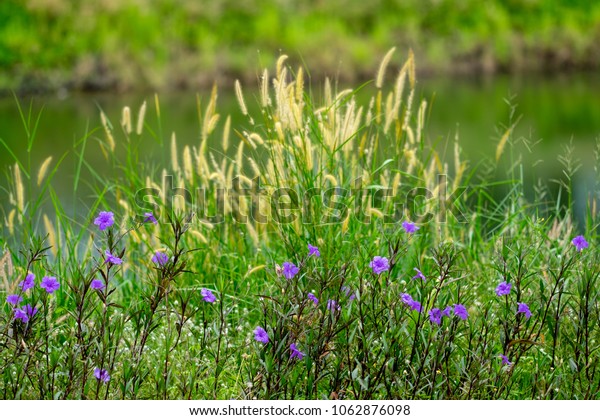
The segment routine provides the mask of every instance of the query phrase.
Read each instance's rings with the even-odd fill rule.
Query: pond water
[[[572,74],[558,77],[498,77],[491,79],[421,79],[418,84],[419,96],[428,100],[429,106],[426,131],[430,141],[437,142],[443,154],[447,140],[452,140],[458,134],[465,155],[474,166],[484,156],[493,157],[498,140],[512,118],[521,117],[515,132],[515,138],[522,136],[537,144],[530,154],[522,146],[525,171],[535,168],[536,175],[549,179],[561,177],[562,168],[556,159],[571,140],[575,148],[575,155],[583,164],[578,176],[582,183],[591,184],[592,171],[595,163],[594,150],[596,139],[600,137],[600,77],[592,74]],[[73,182],[85,133],[100,126],[99,110],[103,108],[113,123],[118,124],[122,107],[130,105],[135,116],[143,100],[148,100],[148,114],[153,116],[153,93],[137,94],[68,95],[20,98],[20,102],[25,111],[31,106],[34,115],[41,111],[41,117],[30,156],[33,175],[48,156],[53,156],[55,161],[66,155],[53,181],[53,185],[65,208],[79,213],[92,193],[86,184],[91,172],[83,166],[77,194],[73,193]],[[199,130],[195,91],[159,95],[161,106],[162,136],[167,141],[172,131],[176,131],[179,144],[198,144]],[[27,162],[27,138],[14,97],[2,97],[0,101],[0,137],[22,161]],[[93,168],[101,174],[107,171],[96,138],[104,138],[103,131],[97,130],[87,141],[84,156]],[[230,93],[219,92],[218,108],[221,115],[232,114],[233,121],[242,121],[234,96]],[[0,144],[0,167],[6,176],[0,179],[0,197],[3,204],[8,196],[6,177],[10,177],[9,166],[15,160]],[[143,153],[158,162],[167,161],[170,155],[161,149],[158,141],[150,140]],[[205,103],[208,99],[209,91],[198,92]],[[447,147],[447,160],[452,161],[452,147]],[[253,95],[246,90],[246,101],[251,104]]]

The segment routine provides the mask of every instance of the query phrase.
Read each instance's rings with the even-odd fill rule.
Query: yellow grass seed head
[[[176,136],[175,132],[172,132],[171,141],[171,161],[172,169],[174,172],[178,172],[179,170],[178,156],[177,145]]]
[[[14,168],[14,180],[15,184],[16,200],[17,208],[19,212],[18,217],[20,223],[22,220],[22,213],[24,210],[24,204],[25,196],[24,187],[21,175],[21,171],[19,165],[15,163]]]
[[[302,67],[299,67],[298,70],[296,77],[295,96],[296,102],[300,105],[303,101],[304,88],[303,69]]]
[[[136,133],[137,135],[141,135],[143,130],[144,123],[146,110],[146,101],[144,101],[140,108],[138,115],[137,125],[136,128]]]
[[[56,256],[57,250],[56,230],[52,222],[44,212],[43,217],[43,221],[46,232],[48,236],[48,241],[50,248],[50,250],[54,256]]]
[[[52,156],[48,156],[50,157],[46,158],[40,167],[37,177],[37,185],[40,186],[47,173],[48,169],[53,158]]]
[[[225,122],[223,129],[222,145],[224,153],[225,152],[227,152],[229,145],[230,128],[231,124],[231,117],[228,115]]]
[[[13,208],[9,213],[6,222],[6,226],[8,227],[9,233],[11,236],[14,235],[14,221],[16,213],[16,209]]]
[[[269,77],[268,70],[264,69],[261,79],[261,86],[260,90],[261,96],[261,103],[262,107],[266,108],[270,106],[271,104],[271,99],[269,95]]]
[[[392,47],[386,54],[382,60],[379,67],[377,72],[376,83],[376,88],[381,89],[382,87],[385,74],[387,67],[396,48]]]
[[[128,106],[124,106],[122,110],[122,112],[121,125],[127,134],[130,134],[132,130],[131,116],[131,112],[129,107]]]
[[[193,173],[194,173],[190,148],[187,144],[184,148],[183,153],[183,163],[184,175],[186,179],[187,180],[191,183],[193,180]]]
[[[245,117],[248,113],[248,112],[244,99],[240,82],[236,78],[235,85],[235,91],[236,97],[242,113]]]
[[[104,129],[108,144],[110,151],[114,151],[116,147],[116,144],[114,139],[112,135],[112,127],[106,116],[102,110],[100,114],[102,124]]]
[[[276,63],[276,77],[280,80],[282,80],[282,70],[284,69],[283,66],[288,57],[287,55],[281,55],[278,59]]]

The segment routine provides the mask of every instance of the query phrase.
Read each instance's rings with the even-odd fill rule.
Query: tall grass
[[[570,201],[565,207],[541,185],[538,191],[545,201],[527,202],[521,169],[514,165],[499,182],[500,162],[516,156],[511,121],[500,137],[496,155],[472,170],[462,157],[459,139],[454,140],[452,162],[444,161],[424,133],[429,107],[415,97],[415,64],[412,52],[399,70],[391,89],[383,89],[389,53],[380,67],[374,84],[340,92],[329,79],[317,93],[304,83],[304,69],[287,66],[285,55],[278,59],[273,77],[263,71],[259,112],[249,113],[241,82],[235,86],[244,119],[236,121],[218,114],[216,87],[205,102],[198,98],[199,144],[180,148],[176,135],[160,125],[160,99],[134,112],[127,106],[118,123],[101,114],[101,127],[84,134],[76,144],[79,157],[72,191],[76,196],[84,167],[97,194],[84,221],[66,214],[52,186],[52,175],[61,162],[45,161],[37,179],[30,162],[15,162],[8,200],[2,206],[4,225],[2,268],[3,292],[18,304],[4,303],[0,315],[1,397],[6,398],[330,398],[334,399],[419,398],[597,398],[600,389],[596,358],[599,264],[595,247],[597,215],[589,210],[585,226],[576,226],[571,203],[571,180],[578,167],[565,156],[565,177],[559,189]],[[112,176],[103,178],[83,158],[84,148],[96,147],[105,157]],[[144,146],[150,141],[161,143],[170,163],[164,167],[143,159]],[[22,112],[27,137],[34,141],[36,115],[32,110]],[[61,286],[51,294],[40,286],[54,276]],[[591,246],[577,248],[571,241],[582,232]],[[44,199],[52,202],[54,214],[38,214]],[[29,272],[36,276],[34,288],[26,289],[21,283]],[[371,89],[373,99],[361,104],[357,93]],[[511,284],[510,294],[495,292],[500,283]],[[100,211],[113,212],[111,222],[102,223]],[[588,206],[595,209],[595,195]]]

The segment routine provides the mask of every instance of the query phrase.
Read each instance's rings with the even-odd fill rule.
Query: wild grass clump
[[[411,53],[388,91],[383,87],[391,51],[378,70],[372,100],[362,103],[357,92],[374,88],[367,84],[355,90],[337,90],[328,79],[317,94],[305,83],[303,70],[286,67],[286,56],[279,57],[273,77],[266,69],[260,79],[259,112],[252,112],[240,82],[234,83],[243,121],[218,114],[216,87],[205,103],[198,97],[199,143],[181,145],[175,132],[161,125],[159,97],[134,112],[126,106],[115,123],[103,110],[100,127],[84,134],[79,143],[73,190],[76,195],[84,171],[96,196],[88,209],[68,214],[52,185],[52,177],[63,159],[44,161],[36,178],[31,162],[18,161],[10,168],[11,184],[2,207],[4,228],[1,275],[6,298],[0,313],[1,397],[6,398],[76,399],[93,398],[329,398],[333,399],[460,398],[598,398],[600,390],[597,358],[599,257],[596,248],[596,196],[591,196],[586,219],[574,221],[572,202],[564,206],[542,182],[535,191],[544,201],[527,200],[522,173],[513,165],[502,179],[506,151],[517,154],[511,128],[502,137],[495,156],[471,170],[455,140],[451,162],[444,160],[425,133],[428,104],[415,98],[415,65]],[[102,175],[82,158],[85,147],[94,147],[105,156],[110,178]],[[34,145],[38,115],[21,109],[29,151]],[[157,142],[166,153],[162,161],[146,161],[142,155],[149,142]],[[566,157],[567,168],[559,193],[571,197],[571,180],[578,166]]]

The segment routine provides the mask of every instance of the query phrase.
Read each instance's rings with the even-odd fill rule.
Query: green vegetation
[[[0,274],[5,295],[0,311],[0,397],[5,398],[292,398],[389,399],[402,398],[599,398],[600,256],[597,250],[597,195],[591,196],[584,219],[574,222],[571,181],[579,168],[569,148],[560,159],[565,171],[556,197],[542,180],[535,183],[535,200],[525,199],[524,169],[513,136],[514,121],[508,121],[494,156],[481,162],[477,173],[466,165],[457,140],[452,162],[443,162],[424,133],[428,104],[414,100],[415,62],[411,54],[388,92],[384,78],[388,54],[379,69],[375,85],[337,92],[327,80],[320,101],[304,84],[304,72],[279,58],[273,78],[263,72],[257,112],[248,113],[241,85],[235,87],[243,117],[241,121],[218,115],[217,90],[198,100],[200,141],[196,146],[179,148],[176,135],[164,133],[159,99],[136,112],[124,107],[120,121],[110,121],[102,113],[102,126],[85,133],[74,145],[79,159],[74,172],[73,194],[78,192],[85,171],[97,198],[82,218],[64,211],[51,179],[61,159],[36,168],[25,158],[10,167],[11,188],[1,206],[4,234]],[[39,114],[33,109],[21,109],[28,151],[35,149]],[[143,150],[152,142],[171,152],[168,166],[145,160]],[[83,158],[86,147],[104,155],[110,176],[103,176]],[[371,101],[358,102],[368,89],[374,89]],[[47,200],[54,207],[51,215],[40,210]],[[35,286],[29,289],[26,274],[35,274]],[[512,162],[506,174],[499,163]],[[600,177],[596,166],[595,195]]]
[[[181,0],[103,0],[83,2],[71,0],[3,0],[0,5],[0,88],[25,89],[67,88],[84,89],[181,88],[212,84],[215,79],[229,81],[233,76],[248,81],[256,81],[255,67],[272,66],[272,57],[284,53],[300,57],[314,71],[348,81],[361,80],[374,74],[372,63],[393,45],[414,50],[423,69],[446,72],[483,72],[597,67],[600,59],[600,3],[587,0],[402,0],[380,0],[368,1],[344,0],[295,2],[282,0],[250,1],[219,0],[202,2]]]

